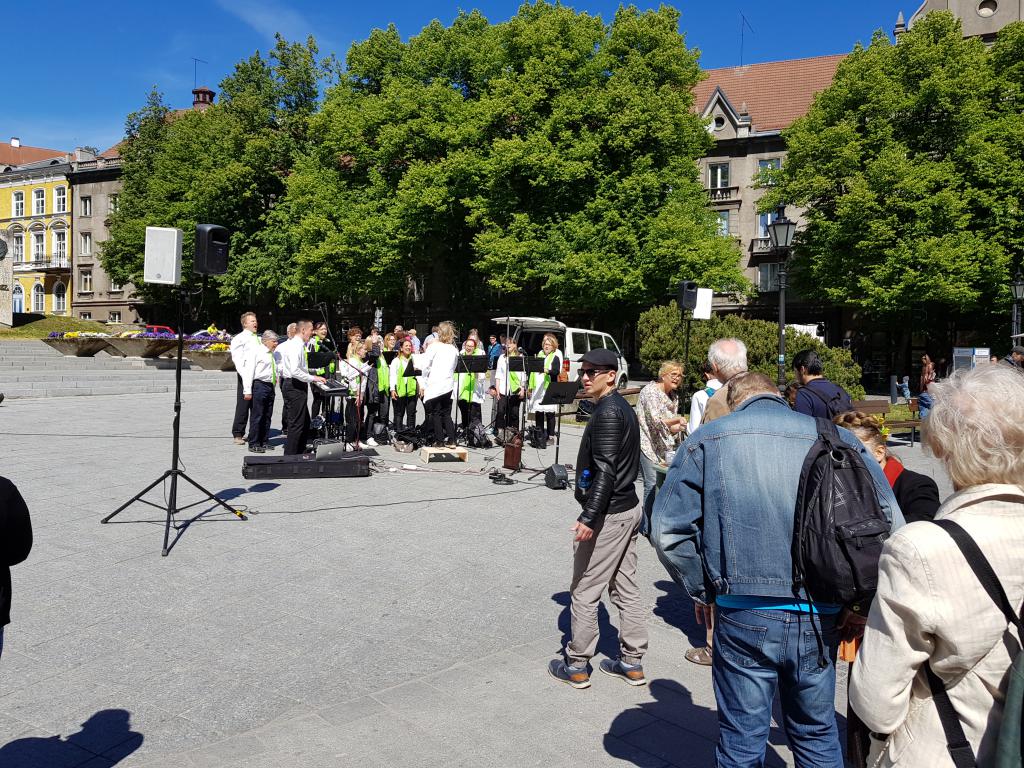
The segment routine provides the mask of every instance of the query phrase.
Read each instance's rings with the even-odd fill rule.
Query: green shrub
[[[685,361],[688,388],[691,393],[704,385],[700,372],[701,363],[706,359],[709,346],[718,338],[737,337],[747,344],[749,369],[768,374],[774,381],[777,377],[778,325],[767,321],[747,319],[734,315],[714,316],[709,320],[694,320],[691,324],[689,359]],[[657,306],[641,314],[638,325],[640,344],[639,360],[649,372],[656,373],[664,359],[684,360],[685,330],[675,301],[666,306]],[[786,328],[787,380],[794,378],[791,368],[792,358],[803,349],[813,349],[820,355],[827,378],[846,389],[853,399],[864,398],[865,392],[860,382],[861,368],[853,360],[848,350],[827,346],[813,336]]]

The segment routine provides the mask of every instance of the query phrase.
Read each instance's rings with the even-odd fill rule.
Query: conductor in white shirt
[[[454,344],[454,327],[447,321],[439,324],[437,339],[422,356],[423,360],[420,365],[422,372],[424,406],[427,422],[433,429],[433,442],[439,446],[444,439],[448,448],[456,448],[456,435],[455,426],[451,415],[452,395],[454,388],[454,373],[460,352]]]
[[[282,386],[287,414],[287,437],[284,451],[285,455],[298,455],[305,451],[310,420],[310,416],[307,403],[310,383],[324,383],[327,379],[310,374],[307,368],[305,346],[312,336],[313,326],[311,321],[299,320],[296,335],[279,346],[277,350],[280,361],[279,374],[282,378]]]
[[[242,331],[233,337],[230,343],[230,354],[237,373],[237,387],[236,404],[232,432],[235,444],[240,445],[245,445],[244,435],[251,408],[251,400],[244,398],[243,387],[243,380],[246,375],[246,366],[250,364],[253,355],[247,350],[249,346],[256,347],[260,346],[260,340],[256,334],[258,326],[256,315],[250,311],[241,315]]]
[[[252,362],[247,368],[243,381],[244,398],[252,403],[249,430],[249,451],[255,453],[264,453],[269,448],[268,437],[275,396],[275,390],[279,377],[280,357],[276,350],[278,343],[278,335],[273,331],[267,330],[262,335],[262,344],[256,346],[250,345],[247,349],[251,352]]]

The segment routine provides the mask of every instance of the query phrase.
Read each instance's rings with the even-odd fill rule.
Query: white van
[[[617,385],[621,389],[627,388],[629,375],[628,365],[615,339],[609,334],[589,329],[568,327],[555,319],[516,316],[493,318],[492,333],[507,335],[511,334],[525,354],[534,355],[540,351],[544,334],[551,333],[559,340],[559,347],[564,356],[563,368],[569,375],[569,380],[578,380],[579,374],[580,360],[585,353],[592,349],[604,348],[612,350],[618,357]]]

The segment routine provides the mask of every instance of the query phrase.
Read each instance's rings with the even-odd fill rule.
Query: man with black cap
[[[605,588],[620,614],[620,658],[602,660],[600,670],[633,686],[646,684],[641,662],[649,640],[636,577],[638,531],[642,510],[634,485],[639,472],[640,432],[635,411],[616,390],[618,356],[608,348],[587,352],[580,362],[580,379],[586,394],[596,405],[582,438],[576,465],[576,498],[583,510],[570,530],[574,535],[574,565],[570,592],[571,638],[565,650],[565,660],[553,659],[548,666],[549,675],[575,688],[590,687],[588,663],[595,654],[598,640],[598,606]]]

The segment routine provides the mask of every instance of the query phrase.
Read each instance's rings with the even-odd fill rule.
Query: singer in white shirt
[[[237,387],[235,412],[232,427],[232,433],[235,444],[241,445],[245,444],[244,436],[246,427],[246,423],[250,416],[251,400],[245,398],[243,390],[243,379],[251,357],[248,351],[249,346],[255,347],[260,345],[260,341],[257,335],[258,323],[254,312],[245,312],[241,317],[242,331],[233,337],[229,346],[231,357],[237,373]]]
[[[269,448],[268,437],[275,396],[275,388],[278,382],[280,365],[280,355],[276,350],[279,338],[275,332],[268,330],[262,334],[262,343],[257,346],[250,345],[246,348],[250,354],[250,361],[243,376],[244,397],[252,403],[249,430],[249,451],[255,453],[263,453]]]
[[[310,418],[307,402],[310,383],[322,383],[326,381],[323,377],[312,375],[307,370],[305,345],[312,336],[313,324],[307,320],[303,320],[298,323],[296,335],[278,347],[279,367],[288,419],[285,455],[297,455],[304,452],[307,440]]]
[[[426,422],[432,426],[434,444],[439,445],[443,442],[449,448],[456,448],[456,432],[451,413],[454,384],[454,372],[458,361],[459,349],[453,344],[455,335],[454,328],[450,322],[439,323],[437,339],[417,361],[418,367],[422,372],[424,407],[426,414]]]

